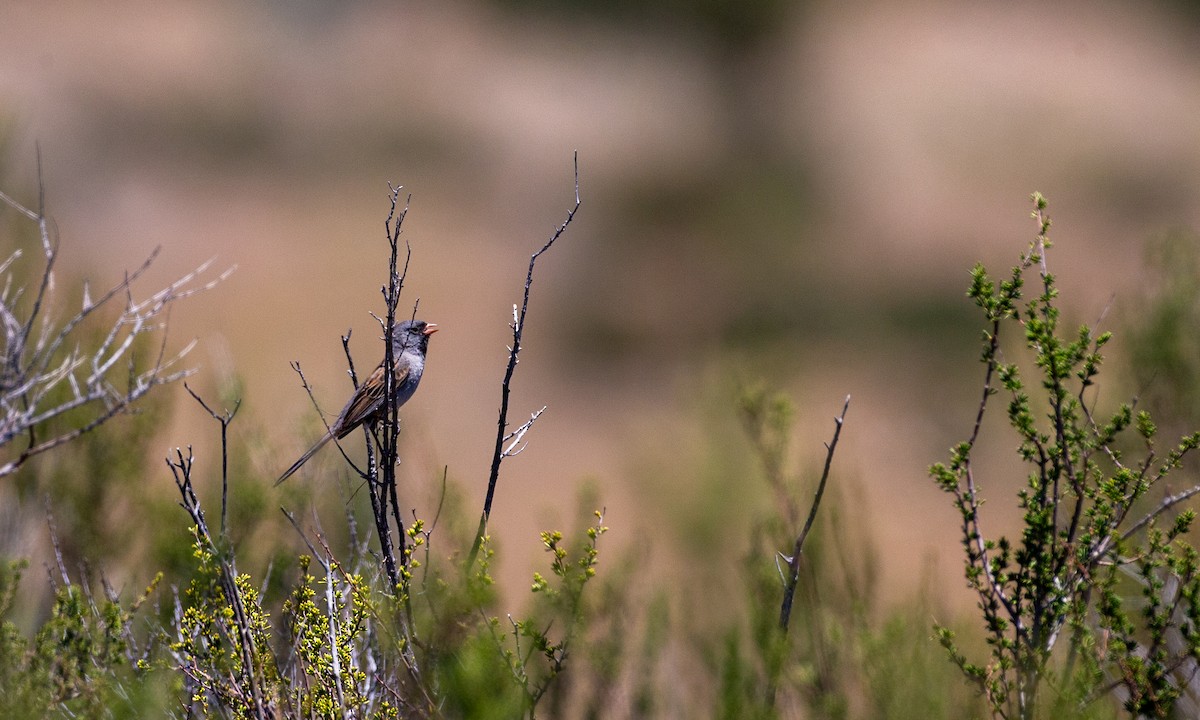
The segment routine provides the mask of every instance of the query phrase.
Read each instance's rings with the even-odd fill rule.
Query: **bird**
[[[381,419],[384,409],[385,359],[356,390],[326,433],[275,481],[276,487],[297,471],[319,450],[334,438],[341,439],[365,422]],[[430,336],[439,329],[436,324],[418,320],[409,320],[395,326],[392,345],[393,367],[394,407],[400,407],[412,397],[422,377]]]

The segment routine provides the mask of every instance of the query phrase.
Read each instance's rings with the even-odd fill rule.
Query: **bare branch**
[[[503,449],[503,456],[508,457],[515,456],[524,450],[527,445],[522,445],[522,441],[525,435],[528,431],[547,408],[545,406],[531,414],[531,418],[523,424],[515,431],[505,436],[504,441],[507,442],[512,441]]]
[[[227,514],[227,504],[229,492],[228,481],[228,437],[227,433],[228,427],[240,408],[241,399],[237,400],[232,410],[227,410],[222,413],[217,413],[195,392],[184,381],[184,389],[221,425],[222,468],[222,493],[221,516],[221,534],[223,539],[228,539]]]
[[[802,529],[796,538],[792,554],[788,559],[788,576],[780,613],[780,626],[785,635],[788,630],[794,594],[799,581],[800,561],[804,544],[815,520],[827,483],[834,455],[850,402],[850,396],[846,396],[841,414],[835,418],[835,429],[830,443],[826,444],[827,452],[822,474],[819,481],[808,516]]]
[[[473,565],[483,540],[494,499],[501,464],[504,459],[512,454],[507,452],[504,444],[510,436],[506,434],[511,383],[518,361],[528,307],[535,266],[538,258],[549,250],[562,235],[573,220],[581,205],[579,185],[578,152],[574,156],[574,179],[575,201],[563,223],[559,225],[546,243],[531,256],[525,282],[522,302],[519,311],[514,304],[512,327],[512,342],[509,348],[509,357],[501,387],[501,399],[497,427],[497,432],[484,505],[474,542],[468,557],[467,566]]]
[[[35,285],[27,284],[16,261],[22,254],[14,250],[0,265],[3,289],[0,293],[0,327],[5,343],[0,362],[0,449],[25,438],[22,448],[10,450],[7,459],[0,463],[0,477],[14,473],[30,458],[66,444],[128,410],[155,387],[179,381],[192,373],[191,369],[175,369],[194,346],[194,341],[172,355],[165,348],[169,311],[177,301],[211,289],[230,276],[232,267],[207,282],[200,279],[212,263],[211,259],[145,298],[135,296],[133,286],[159,256],[158,248],[124,278],[95,299],[85,282],[78,312],[56,317],[63,304],[56,296],[53,270],[58,254],[57,242],[52,241],[42,200],[35,212],[0,192],[0,200],[36,224],[45,260]],[[147,361],[137,359],[137,349],[155,333],[161,333],[160,350]],[[124,301],[122,309],[116,306],[120,296]],[[45,425],[47,437],[38,437]]]

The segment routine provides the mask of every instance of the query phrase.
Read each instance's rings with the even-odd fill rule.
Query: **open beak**
[[[428,323],[423,331],[422,335],[428,336],[438,331],[438,325],[433,323]]]

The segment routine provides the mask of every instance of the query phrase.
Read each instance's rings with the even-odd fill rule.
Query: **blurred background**
[[[379,287],[386,282],[385,220],[390,181],[413,195],[403,234],[413,248],[402,307],[440,325],[421,390],[403,411],[407,504],[432,516],[444,467],[473,518],[484,495],[513,303],[518,302],[530,253],[543,244],[573,204],[573,153],[578,151],[582,209],[566,235],[538,265],[510,419],[547,407],[522,454],[505,464],[493,517],[504,584],[519,589],[542,560],[537,530],[571,523],[585,487],[613,530],[605,540],[683,575],[694,571],[694,545],[743,547],[736,524],[770,504],[737,423],[737,396],[749,385],[784,390],[797,404],[792,463],[812,478],[845,396],[853,396],[833,478],[853,500],[846,514],[876,549],[883,598],[901,598],[930,581],[947,604],[970,606],[958,558],[956,513],[925,472],[970,430],[979,393],[978,318],[964,295],[974,262],[1005,273],[1036,233],[1027,196],[1039,189],[1051,202],[1053,255],[1069,326],[1086,321],[1119,331],[1155,295],[1161,276],[1147,262],[1147,248],[1169,231],[1200,225],[1200,25],[1185,4],[865,2],[671,0],[605,3],[543,1],[166,3],[122,0],[111,2],[7,2],[0,6],[0,188],[32,205],[36,196],[35,147],[40,147],[47,205],[62,243],[62,271],[106,287],[161,244],[163,253],[141,287],[154,290],[209,258],[238,271],[220,287],[175,309],[169,344],[199,339],[192,385],[215,404],[243,398],[235,490],[258,498],[248,511],[271,517],[332,490],[343,465],[331,450],[277,492],[265,487],[318,435],[319,421],[288,362],[299,360],[324,410],[335,414],[350,392],[339,337],[349,329],[359,369],[378,361]],[[216,425],[175,386],[166,391],[172,406],[139,427],[152,435],[144,485],[127,490],[163,498],[162,523],[177,532],[186,525],[161,459],[171,447],[192,445],[206,473],[219,463]],[[46,552],[45,519],[34,512],[5,530],[6,553],[37,558]],[[987,479],[1002,527],[1020,472]],[[1137,381],[1118,373],[1101,390],[1102,403],[1138,393]],[[29,479],[21,496],[36,509],[46,488]],[[111,570],[137,587],[148,570]],[[106,522],[124,528],[132,522],[117,509]],[[1002,433],[993,443],[1006,456],[1014,442]]]

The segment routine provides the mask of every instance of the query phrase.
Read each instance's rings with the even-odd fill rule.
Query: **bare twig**
[[[302,540],[308,547],[312,557],[316,558],[324,568],[325,562],[321,554],[309,539],[307,534],[301,527],[293,512],[281,507],[280,510],[288,520]]]
[[[208,406],[201,397],[190,388],[185,381],[184,388],[221,426],[222,470],[221,535],[224,540],[228,538],[227,515],[228,489],[228,438],[227,433],[228,427],[240,408],[241,399],[237,400],[233,409],[219,414]]]
[[[47,523],[54,554],[56,566],[59,576],[62,580],[64,587],[70,585],[71,581],[65,565],[63,555],[61,549],[57,528],[48,495],[46,501]],[[53,574],[48,567],[47,569],[53,590],[58,590],[58,586]]]
[[[835,429],[831,442],[826,445],[827,452],[822,474],[820,478],[808,516],[802,529],[796,538],[792,554],[788,559],[788,574],[780,611],[780,627],[784,634],[788,633],[791,612],[795,591],[799,581],[800,563],[803,546],[815,520],[825,490],[833,459],[851,397],[847,395],[841,414],[835,418]]]
[[[573,220],[581,204],[579,187],[578,152],[574,156],[574,179],[575,201],[566,218],[542,247],[531,256],[526,277],[522,302],[519,311],[515,305],[511,326],[513,343],[509,346],[509,357],[501,387],[501,397],[496,438],[489,476],[487,492],[477,532],[467,560],[467,568],[473,566],[485,534],[494,499],[501,463],[510,453],[506,453],[505,443],[511,436],[507,434],[508,414],[511,383],[517,364],[525,325],[534,270],[538,258],[549,250],[562,235]],[[520,431],[523,436],[528,427]]]
[[[327,434],[334,435],[332,441],[344,459],[358,475],[365,477],[365,473],[348,454],[336,434],[332,432],[331,427],[316,398],[299,362],[293,361],[289,364],[301,380],[302,386],[321,420]],[[349,371],[353,386],[357,390],[358,383],[348,345],[350,334],[349,330],[346,335],[342,336],[342,342],[349,364]]]
[[[532,427],[536,421],[546,409],[545,405],[542,408],[532,414],[529,420],[524,423],[515,431],[505,436],[504,441],[510,443],[503,450],[502,454],[505,458],[517,455],[525,449],[526,445],[522,444],[524,436]]]
[[[371,453],[371,436],[376,439],[380,456],[378,467],[369,461],[366,479],[390,589],[394,592],[401,586],[402,578],[399,568],[404,556],[403,550],[406,538],[397,507],[392,507],[401,561],[397,560],[397,549],[393,544],[391,526],[389,522],[389,503],[396,503],[396,483],[397,441],[399,433],[398,409],[393,392],[384,392],[381,423],[370,422],[366,428],[367,448]],[[398,203],[402,186],[395,186],[390,191],[391,209],[385,223],[385,231],[390,251],[388,284],[380,290],[385,300],[386,314],[381,324],[384,331],[384,388],[395,387],[393,341],[396,310],[411,257],[411,246],[405,241],[405,257],[403,270],[399,269],[399,240],[412,196],[407,197],[403,207]]]
[[[1143,517],[1123,532],[1121,536],[1121,540],[1128,540],[1147,526],[1154,520],[1176,505],[1200,493],[1200,485],[1193,485],[1185,490],[1165,497],[1150,511],[1146,513]]]

